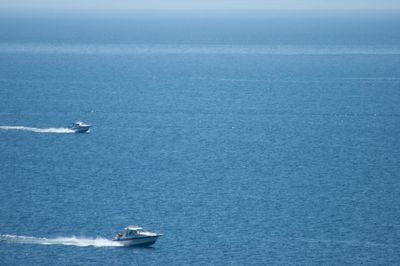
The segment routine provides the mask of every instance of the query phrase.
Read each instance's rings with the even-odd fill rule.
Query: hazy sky
[[[400,0],[0,0],[0,8],[45,8],[68,9],[400,9]]]

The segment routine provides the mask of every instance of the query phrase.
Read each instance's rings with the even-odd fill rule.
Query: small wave
[[[293,239],[295,240],[308,243],[314,243],[333,244],[337,244],[349,246],[373,247],[386,247],[384,248],[393,247],[399,247],[396,245],[394,245],[376,242],[370,241],[347,240],[341,240],[323,239],[303,238],[296,238],[298,239]]]
[[[68,128],[37,128],[33,127],[17,126],[0,126],[0,130],[11,130],[24,131],[28,131],[38,133],[65,133],[63,134],[70,133],[74,133],[74,131]]]
[[[122,244],[111,240],[99,237],[95,238],[79,238],[74,236],[70,237],[45,238],[41,238],[28,236],[6,235],[0,235],[0,242],[3,242],[19,244],[29,244],[52,245],[62,245],[82,247],[87,247],[91,246],[96,247],[117,247],[122,246]]]

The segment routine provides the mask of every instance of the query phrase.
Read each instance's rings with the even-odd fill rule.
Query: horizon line
[[[396,8],[145,8],[123,7],[22,7],[18,6],[14,7],[1,7],[0,5],[0,10],[28,10],[39,11],[39,10],[56,11],[117,11],[127,12],[134,11],[236,11],[234,12],[241,11],[245,12],[248,11],[256,12],[269,11],[392,11],[400,11],[400,7]]]

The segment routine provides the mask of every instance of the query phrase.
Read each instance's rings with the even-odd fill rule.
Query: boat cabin
[[[136,235],[140,232],[139,231],[143,229],[144,228],[142,228],[138,226],[130,226],[124,229],[125,231],[125,236],[131,236]]]
[[[117,234],[117,238],[124,238],[131,237],[139,235],[141,231],[144,228],[137,226],[129,226],[124,229],[124,232],[121,232]]]

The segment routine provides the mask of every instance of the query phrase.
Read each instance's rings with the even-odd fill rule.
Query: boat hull
[[[114,239],[113,241],[120,243],[125,246],[149,246],[154,244],[159,236],[158,235],[156,236],[147,236],[143,237],[127,238]]]
[[[85,133],[89,131],[90,129],[90,127],[83,127],[79,128],[72,128],[72,130],[76,133]]]

